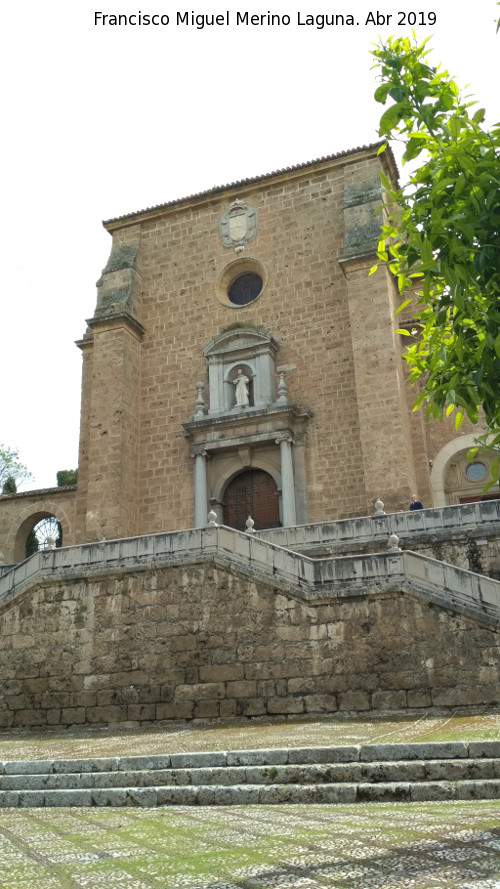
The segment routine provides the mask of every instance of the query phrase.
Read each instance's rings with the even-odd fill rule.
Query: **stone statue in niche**
[[[238,368],[237,376],[233,382],[235,387],[236,405],[239,406],[245,406],[249,405],[249,379],[243,372],[242,368]]]

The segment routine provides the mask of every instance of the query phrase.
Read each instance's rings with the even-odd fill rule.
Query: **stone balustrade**
[[[135,572],[157,567],[215,561],[272,584],[277,588],[311,601],[320,598],[357,596],[385,589],[415,592],[448,607],[494,623],[500,623],[500,582],[412,552],[393,552],[315,559],[282,547],[259,536],[246,534],[224,526],[210,526],[205,528],[114,540],[38,552],[0,578],[0,606],[36,583],[94,577],[117,572]],[[426,512],[440,513],[446,510],[433,510]],[[280,529],[287,533],[292,529]]]
[[[466,536],[500,536],[500,499],[445,507],[360,517],[334,521],[262,530],[258,532],[261,538],[286,548],[304,550],[320,547],[340,548],[377,542],[384,548],[390,534],[395,533],[405,545],[411,548],[412,537],[450,540]]]

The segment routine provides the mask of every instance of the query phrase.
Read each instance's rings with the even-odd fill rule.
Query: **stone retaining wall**
[[[193,557],[182,564],[156,566],[150,558],[147,567],[125,572],[111,562],[102,572],[56,580],[34,578],[31,587],[5,601],[0,610],[1,669],[0,726],[59,725],[126,722],[147,723],[177,718],[181,719],[271,715],[473,705],[500,702],[498,629],[397,589],[304,601],[240,570]]]

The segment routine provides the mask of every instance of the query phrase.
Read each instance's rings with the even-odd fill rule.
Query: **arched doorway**
[[[223,499],[223,506],[224,524],[242,531],[246,530],[245,523],[249,515],[253,518],[256,530],[280,526],[278,489],[272,476],[260,469],[248,469],[236,475],[227,486]]]

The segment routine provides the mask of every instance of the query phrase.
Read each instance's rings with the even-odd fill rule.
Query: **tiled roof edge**
[[[283,168],[264,174],[213,187],[207,190],[146,208],[103,221],[103,227],[112,226],[116,223],[136,218],[148,213],[159,211],[194,200],[219,194],[232,188],[236,188],[264,181],[280,175],[305,169],[319,163],[327,162],[361,152],[380,148],[385,143],[382,141],[357,147],[302,163]],[[387,146],[386,151],[396,170],[396,162],[391,148]]]

